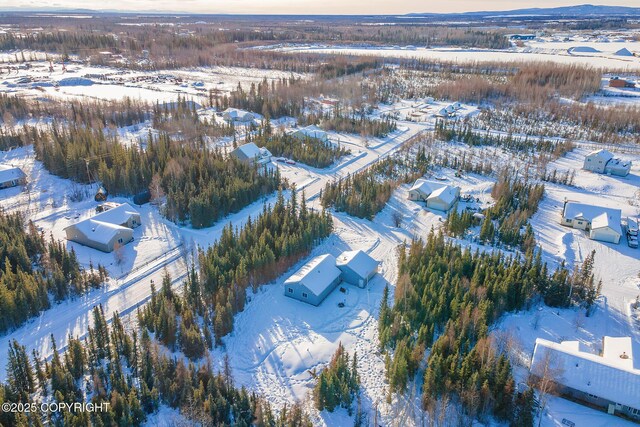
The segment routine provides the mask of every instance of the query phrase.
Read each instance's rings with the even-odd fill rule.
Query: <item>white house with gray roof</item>
[[[429,181],[420,177],[409,190],[409,200],[420,201],[425,201],[428,208],[443,211],[447,211],[453,207],[459,198],[460,194],[460,187],[451,186],[441,182]]]
[[[0,165],[0,189],[4,189],[26,184],[26,175],[20,168],[11,166],[4,165]]]
[[[600,149],[589,153],[585,156],[583,169],[599,173],[620,176],[626,176],[630,173],[631,167],[631,161],[625,161],[618,158],[614,158],[614,155],[610,152],[604,149]]]

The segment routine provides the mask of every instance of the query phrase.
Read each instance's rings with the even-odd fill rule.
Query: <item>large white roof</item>
[[[69,227],[74,227],[88,238],[98,243],[107,244],[118,234],[122,231],[129,232],[133,232],[129,228],[118,225],[89,218],[89,219],[82,221]]]
[[[244,155],[246,158],[251,159],[259,158],[263,155],[260,149],[255,143],[251,142],[237,147],[234,151],[235,153]]]
[[[340,276],[341,272],[336,266],[336,261],[335,257],[329,254],[325,254],[312,259],[284,282],[286,284],[292,284],[299,283],[303,285],[316,295],[320,295],[325,290]]]
[[[133,215],[138,216],[141,214],[137,210],[127,203],[124,203],[109,209],[98,214],[91,218],[92,220],[99,221],[116,225],[120,225],[126,223]]]
[[[579,342],[573,341],[559,343],[537,338],[531,365],[531,373],[540,374],[547,360],[555,376],[554,380],[560,384],[583,392],[592,394],[610,401],[636,408],[640,408],[640,369],[633,369],[633,358],[631,338],[627,337],[619,338],[605,337],[603,356],[585,352],[579,350]]]
[[[375,270],[378,266],[378,262],[366,253],[361,250],[356,250],[352,251],[344,251],[337,259],[336,264],[338,267],[343,266],[347,266],[361,277],[365,278],[369,276],[371,272]]]
[[[428,195],[432,193],[436,190],[445,186],[446,184],[430,181],[419,177],[409,191],[418,190],[424,194]]]
[[[592,223],[592,228],[598,228],[604,226],[610,227],[621,234],[621,210],[617,209],[604,207],[569,201],[566,203],[563,214],[566,219],[583,219]]]
[[[622,235],[621,229],[620,216],[615,216],[606,212],[602,213],[594,218],[591,224],[591,229],[609,228],[615,231],[619,234]]]
[[[5,165],[0,165],[0,183],[2,183],[20,179],[26,177],[25,173],[19,168]]]
[[[312,138],[323,139],[327,137],[327,133],[325,131],[318,127],[314,125],[311,125],[298,129],[298,133],[299,132],[308,137]]]
[[[599,149],[591,152],[586,156],[589,157],[597,157],[604,161],[605,163],[614,157],[612,153],[608,151],[603,149]]]
[[[449,186],[450,185],[445,185],[435,190],[428,196],[427,200],[439,199],[446,203],[450,204],[454,202],[458,196],[459,192],[457,187]]]

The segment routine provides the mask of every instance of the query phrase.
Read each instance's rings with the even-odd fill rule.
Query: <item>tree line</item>
[[[91,265],[89,270],[85,270],[80,267],[74,251],[67,251],[65,245],[51,237],[47,240],[30,220],[26,225],[23,216],[19,213],[6,213],[0,209],[0,334],[20,326],[34,316],[51,307],[52,302],[59,302],[69,297],[81,295],[89,290],[100,287],[107,277],[107,271],[100,265],[96,269]]]
[[[531,425],[531,401],[521,402],[517,395],[509,361],[504,355],[496,354],[489,342],[488,332],[494,322],[505,312],[525,308],[540,282],[547,281],[546,272],[539,258],[531,253],[524,259],[507,257],[499,252],[489,253],[472,252],[445,240],[443,235],[432,232],[425,241],[413,241],[407,251],[401,246],[399,261],[399,277],[395,290],[393,307],[389,306],[388,288],[383,296],[379,318],[380,346],[386,353],[387,373],[391,391],[404,391],[409,381],[419,372],[423,379],[423,410],[432,411],[437,399],[448,398],[460,403],[469,419],[485,419],[488,414],[514,425]],[[430,349],[424,372],[421,364],[426,348]]]
[[[178,410],[187,422],[202,425],[275,426],[311,426],[310,419],[300,405],[284,406],[278,416],[264,397],[234,386],[228,358],[224,358],[224,368],[216,373],[207,362],[198,366],[165,354],[154,341],[146,329],[127,331],[120,316],[116,313],[109,324],[100,305],[92,312],[93,324],[85,341],[70,338],[65,352],[61,353],[51,336],[52,355],[50,360],[44,360],[35,349],[30,356],[25,347],[14,340],[8,346],[7,383],[0,383],[0,403],[28,403],[38,402],[64,404],[89,403],[104,405],[101,410],[90,412],[76,410],[41,413],[39,405],[29,413],[0,412],[0,425],[21,427],[46,425],[73,426],[140,426],[163,406]]]
[[[36,156],[50,172],[61,177],[84,183],[98,181],[112,194],[133,195],[149,189],[153,198],[163,203],[162,211],[167,218],[178,223],[190,222],[194,228],[208,227],[227,214],[238,211],[261,197],[274,191],[280,184],[279,171],[262,170],[226,155],[219,150],[210,150],[203,142],[191,144],[177,140],[164,133],[155,136],[150,135],[144,150],[134,146],[126,147],[114,136],[107,136],[100,129],[94,130],[80,126],[63,126],[55,123],[48,129],[30,128],[25,134],[25,141],[34,144]]]
[[[274,280],[290,268],[301,259],[322,239],[328,236],[332,230],[332,221],[330,213],[310,211],[306,206],[304,194],[299,202],[294,188],[289,203],[285,202],[284,197],[280,191],[276,201],[271,208],[265,206],[263,210],[256,218],[249,218],[244,226],[239,230],[229,225],[225,227],[219,240],[207,249],[199,252],[199,279],[194,281],[194,286],[188,288],[188,299],[198,315],[212,319],[216,343],[221,344],[221,339],[233,330],[234,315],[244,309],[247,289],[257,290],[259,286]]]

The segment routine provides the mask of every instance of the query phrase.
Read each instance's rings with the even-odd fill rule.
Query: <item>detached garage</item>
[[[606,212],[604,212],[593,219],[591,223],[591,228],[589,236],[591,239],[606,242],[618,244],[622,234],[619,216],[617,217]]]
[[[377,261],[361,250],[356,250],[354,251],[344,251],[338,258],[336,264],[341,271],[341,277],[343,281],[355,286],[362,288],[366,287],[370,279],[378,272],[378,261]]]
[[[336,266],[336,261],[335,257],[329,254],[325,254],[312,259],[284,282],[285,294],[286,296],[317,306],[333,291],[340,281],[341,272]]]

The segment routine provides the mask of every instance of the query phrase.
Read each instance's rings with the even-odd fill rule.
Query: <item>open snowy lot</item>
[[[445,62],[462,63],[507,62],[548,62],[558,64],[571,64],[591,66],[605,69],[640,70],[640,58],[593,52],[589,53],[583,52],[577,53],[568,49],[571,47],[552,49],[514,48],[507,50],[470,49],[456,48],[432,48],[409,46],[404,47],[392,46],[349,46],[319,45],[281,45],[265,48],[271,48],[275,50],[294,54],[299,52],[310,53],[353,55],[432,60]]]
[[[278,71],[232,67],[216,67],[162,71],[135,71],[111,67],[72,63],[68,64],[65,71],[60,63],[54,63],[51,72],[49,62],[40,60],[29,62],[30,68],[12,66],[8,73],[0,66],[0,92],[15,93],[36,98],[76,99],[83,98],[105,100],[118,100],[126,97],[149,102],[170,102],[182,97],[202,105],[208,98],[210,90],[222,93],[227,93],[236,89],[239,84],[246,89],[253,83],[291,77],[306,78],[303,74]]]

